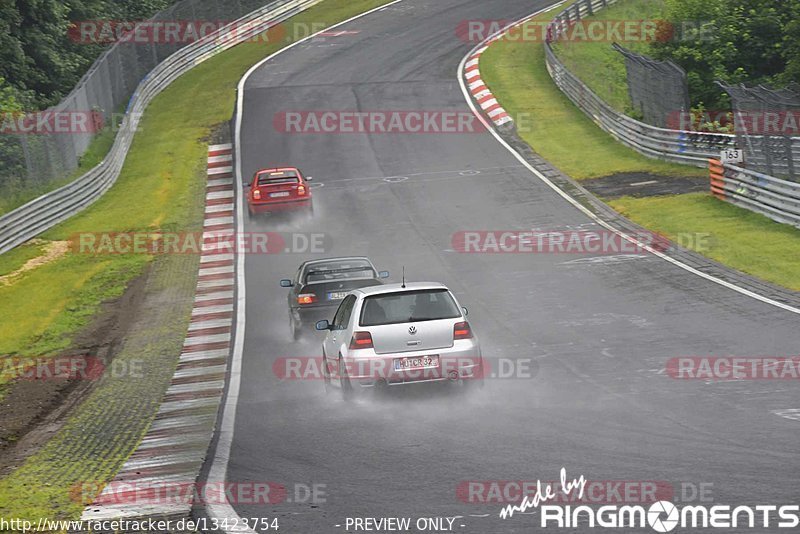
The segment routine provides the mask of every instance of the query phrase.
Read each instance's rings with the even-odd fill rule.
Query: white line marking
[[[696,269],[657,250],[615,228],[571,197],[530,164],[527,160],[505,141],[483,117],[477,109],[466,86],[462,75],[465,63],[475,52],[473,51],[464,57],[458,67],[457,76],[464,97],[468,105],[476,116],[484,125],[492,136],[532,173],[570,204],[600,225],[629,242],[638,246],[650,253],[688,272],[749,297],[784,310],[800,315],[800,309],[764,296]],[[564,2],[560,2],[539,11],[507,26],[494,35],[500,35],[509,29],[516,26],[541,13],[557,7]],[[487,41],[494,37],[493,35]]]
[[[228,388],[218,429],[219,437],[207,478],[210,484],[224,484],[226,478],[235,428],[235,420],[240,388],[246,315],[245,310],[246,289],[244,271],[244,254],[239,254],[237,258],[237,280],[236,325]],[[241,175],[241,129],[245,82],[252,73],[268,61],[300,44],[315,38],[318,34],[341,26],[398,3],[403,0],[396,0],[355,16],[291,44],[258,62],[245,73],[237,87],[237,113],[235,125],[236,181],[237,227],[239,231],[243,231],[243,197]],[[230,522],[240,525],[244,523],[226,498],[224,503],[206,505],[206,511],[211,518],[229,518]],[[256,533],[250,528],[225,528],[225,532],[240,532],[250,534]]]
[[[219,254],[217,255],[206,255],[201,257],[201,264],[206,263],[220,261],[234,260],[234,254]]]
[[[195,352],[183,353],[180,358],[180,363],[185,363],[213,359],[223,358],[228,356],[228,349],[217,349],[213,350]]]
[[[219,267],[211,268],[200,268],[199,272],[199,276],[204,276],[217,274],[232,273],[234,270],[234,265]]]
[[[205,213],[215,213],[225,211],[232,211],[234,207],[232,203],[230,204],[224,204],[212,205],[206,206]]]
[[[563,265],[598,264],[609,263],[617,263],[632,260],[650,258],[646,255],[625,254],[623,255],[610,255],[589,257],[566,261],[561,263]]]
[[[233,217],[229,217],[213,218],[209,218],[204,221],[204,227],[210,226],[214,226],[224,224],[233,224]]]
[[[231,285],[233,281],[233,275],[229,278],[225,278],[198,282],[197,287],[199,289],[205,289],[214,287]]]
[[[208,415],[190,415],[188,416],[173,417],[166,419],[154,420],[150,427],[150,431],[157,431],[161,429],[176,429],[182,427],[194,426],[208,419]]]
[[[659,183],[658,180],[649,180],[651,181],[647,181],[632,183],[628,185],[632,186],[636,186],[649,185],[657,183]]]
[[[220,244],[206,244],[201,247],[202,253],[206,255],[216,256],[226,254],[232,250],[232,245],[225,243]],[[225,234],[218,233],[221,232],[226,232],[224,231],[215,231],[214,234],[218,237]],[[214,236],[209,235],[204,234],[204,239],[208,239]],[[232,236],[233,229],[231,229],[230,231]]]
[[[232,172],[232,167],[230,166],[224,166],[220,167],[217,167],[208,169],[207,173],[208,175],[212,175],[228,173]]]
[[[197,382],[182,384],[172,384],[167,390],[166,395],[169,395],[185,393],[196,393],[204,391],[215,390],[224,388],[225,382],[224,380],[218,380],[216,381],[209,381]]]
[[[188,331],[190,332],[207,329],[208,328],[215,328],[229,326],[233,323],[231,319],[217,319],[215,320],[208,320],[196,321],[190,324]]]
[[[232,190],[228,191],[211,192],[206,195],[206,200],[211,200],[227,198],[233,198],[233,191]]]
[[[197,316],[206,315],[217,313],[233,312],[233,304],[226,304],[228,305],[213,306],[209,306],[203,307],[193,308],[192,315],[193,318]]]
[[[186,338],[184,342],[184,348],[193,347],[191,346],[222,342],[230,340],[230,333],[225,333],[223,334],[216,334],[203,336],[191,337]]]
[[[183,433],[179,435],[171,436],[150,437],[145,436],[137,450],[143,451],[166,445],[176,445],[207,441],[207,434],[204,432],[193,432],[191,433]],[[162,404],[171,404],[187,402],[193,401],[172,401]]]
[[[224,178],[216,178],[207,180],[207,187],[213,187],[221,185],[233,185],[232,177],[228,177]]]
[[[189,368],[177,370],[172,378],[179,378],[196,377],[208,375],[225,373],[228,366],[224,365]]]
[[[489,112],[487,112],[487,114],[490,118],[494,119],[499,115],[500,115],[507,112],[501,107],[493,110]]]
[[[205,243],[200,250],[207,251],[222,249],[232,250],[232,246],[228,239],[228,242],[218,243],[213,240],[215,240],[227,236],[231,236],[235,233],[232,223],[230,228],[211,230],[204,230],[203,235],[203,239]]]
[[[230,150],[232,147],[231,143],[224,143],[226,144],[222,144],[210,145],[208,148],[209,151],[213,151]]]
[[[210,243],[209,241],[218,240],[225,235],[216,232],[226,232],[229,230],[218,230],[213,232],[215,235],[208,235],[208,233],[204,233],[203,238],[206,243],[201,248],[201,262],[200,269],[209,269],[211,263],[226,260],[230,260],[235,250],[233,245],[223,243],[218,245]],[[233,232],[233,228],[229,231]]]
[[[213,397],[201,398],[166,402],[161,404],[159,408],[159,415],[168,414],[176,411],[201,407],[215,406],[218,404],[219,400]],[[180,442],[181,435],[173,436],[173,441]]]
[[[779,410],[772,412],[776,415],[791,420],[800,421],[800,409],[785,409],[783,410]]]
[[[212,293],[197,295],[196,294],[195,303],[209,300],[213,300],[225,298],[231,298],[234,296],[234,292],[231,290],[225,290]],[[230,282],[233,283],[233,278],[232,276]]]

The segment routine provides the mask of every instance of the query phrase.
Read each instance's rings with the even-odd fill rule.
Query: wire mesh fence
[[[744,152],[744,159],[748,168],[774,176],[787,177],[793,180],[800,180],[800,159],[796,158],[798,154],[798,137],[800,133],[800,86],[794,84],[784,89],[776,90],[762,85],[755,87],[747,87],[743,85],[730,85],[717,81],[718,85],[728,93],[731,99],[737,144]]]
[[[113,43],[93,64],[76,86],[59,104],[45,111],[16,116],[11,120],[4,118],[0,135],[0,189],[12,186],[42,185],[65,177],[78,166],[80,158],[86,151],[93,139],[103,127],[112,128],[126,108],[137,87],[153,68],[173,53],[243,15],[267,4],[271,0],[182,0],[147,21],[130,22],[118,21],[78,21],[71,31],[69,38],[86,40],[87,44],[96,44],[100,38]]]
[[[63,186],[55,189],[0,217],[0,254],[40,234],[88,207],[105,193],[117,180],[145,109],[153,99],[183,74],[220,53],[242,43],[255,41],[261,43],[266,35],[271,43],[279,38],[269,38],[269,33],[276,28],[280,31],[291,27],[291,39],[309,35],[317,23],[295,23],[286,27],[290,18],[317,4],[322,0],[274,0],[269,3],[252,11],[243,17],[212,32],[209,37],[186,46],[156,66],[139,84],[129,102],[129,112],[123,117],[121,126],[116,134],[113,145],[103,161],[78,178]]]
[[[613,4],[618,0],[577,0],[556,15],[548,26],[545,48],[548,71],[560,89],[601,127],[632,148],[648,156],[694,164],[705,164],[704,159],[720,157],[721,151],[738,147],[743,149],[745,165],[754,171],[794,181],[800,181],[800,86],[796,84],[780,90],[762,86],[752,88],[717,83],[731,95],[733,113],[726,110],[707,111],[691,109],[686,72],[673,62],[660,62],[632,52],[615,43],[615,47],[625,58],[629,94],[634,107],[641,116],[632,117],[613,109],[570,72],[557,56],[551,45],[565,35],[571,26]]]
[[[671,61],[658,61],[643,55],[634,53],[615,42],[612,47],[624,56],[626,65],[628,91],[633,108],[640,114],[643,121],[651,125],[663,128],[669,127],[672,118],[677,113],[687,113],[690,108],[687,74],[681,67]]]

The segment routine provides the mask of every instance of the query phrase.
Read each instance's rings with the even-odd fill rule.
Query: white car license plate
[[[428,355],[430,356],[408,357],[398,358],[394,360],[394,367],[396,371],[435,368],[439,366],[439,355]]]
[[[349,293],[345,292],[329,292],[328,295],[328,300],[339,300],[344,299],[344,297]]]
[[[276,193],[271,193],[270,196],[272,198],[286,197],[289,196],[289,192],[278,192]]]

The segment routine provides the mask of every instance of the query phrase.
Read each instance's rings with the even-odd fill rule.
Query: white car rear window
[[[360,326],[376,326],[380,325],[456,318],[462,316],[453,298],[447,289],[432,289],[430,290],[408,291],[375,295],[366,297],[362,306],[360,321]]]

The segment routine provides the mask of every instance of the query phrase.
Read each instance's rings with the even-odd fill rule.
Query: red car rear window
[[[293,172],[274,172],[272,173],[263,173],[258,175],[258,185],[294,184],[299,183],[299,178],[297,174]]]

